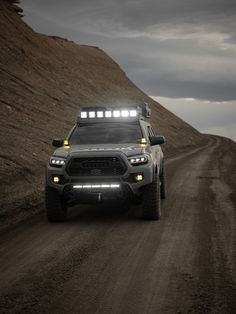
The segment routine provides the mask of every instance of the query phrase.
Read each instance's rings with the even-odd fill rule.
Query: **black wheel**
[[[143,219],[154,220],[159,220],[161,216],[160,192],[160,183],[158,175],[153,182],[144,188],[142,198]]]
[[[129,200],[125,200],[121,203],[122,209],[123,212],[128,212],[130,208],[130,201]]]
[[[54,189],[48,186],[46,186],[45,189],[45,198],[47,217],[49,222],[61,222],[66,220],[67,214],[67,208],[66,204],[64,204],[58,192]]]
[[[166,178],[165,165],[163,160],[162,167],[162,168],[160,176],[160,184],[161,182],[160,189],[161,199],[165,199],[166,197],[167,192],[166,189]]]

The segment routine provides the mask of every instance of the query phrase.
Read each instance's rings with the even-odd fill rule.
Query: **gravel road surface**
[[[236,313],[236,271],[235,176],[235,142],[210,135],[208,144],[192,151],[168,159],[166,163],[168,183],[168,198],[162,202],[162,216],[160,221],[145,221],[141,219],[141,211],[139,207],[132,207],[128,212],[106,205],[77,207],[72,210],[67,223],[49,224],[43,214],[1,234],[0,251],[0,313],[87,313],[133,313],[137,314],[152,313]]]

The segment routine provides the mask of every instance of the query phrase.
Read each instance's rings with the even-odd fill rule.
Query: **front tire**
[[[161,216],[161,212],[160,193],[160,183],[158,175],[153,182],[144,188],[142,198],[143,218],[149,220],[159,220]]]
[[[46,186],[45,191],[45,201],[47,217],[49,222],[62,222],[66,220],[67,216],[67,208],[57,190],[48,186]]]
[[[164,160],[163,161],[162,166],[162,170],[160,176],[160,183],[161,181],[160,189],[161,199],[166,199],[166,193],[167,195],[166,186],[166,174]]]

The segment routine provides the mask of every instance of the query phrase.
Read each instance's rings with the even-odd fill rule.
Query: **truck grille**
[[[69,163],[67,167],[67,171],[68,175],[73,176],[119,176],[124,174],[126,170],[126,167],[124,163],[120,158],[116,157],[95,157],[87,158],[73,158]]]

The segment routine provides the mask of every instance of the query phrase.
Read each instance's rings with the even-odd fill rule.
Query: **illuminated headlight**
[[[141,156],[130,157],[129,159],[129,163],[130,161],[131,165],[136,165],[143,164],[147,163],[149,159],[148,155],[139,155]]]
[[[50,165],[56,167],[63,167],[61,166],[65,165],[65,159],[55,157],[51,157],[50,161]]]

